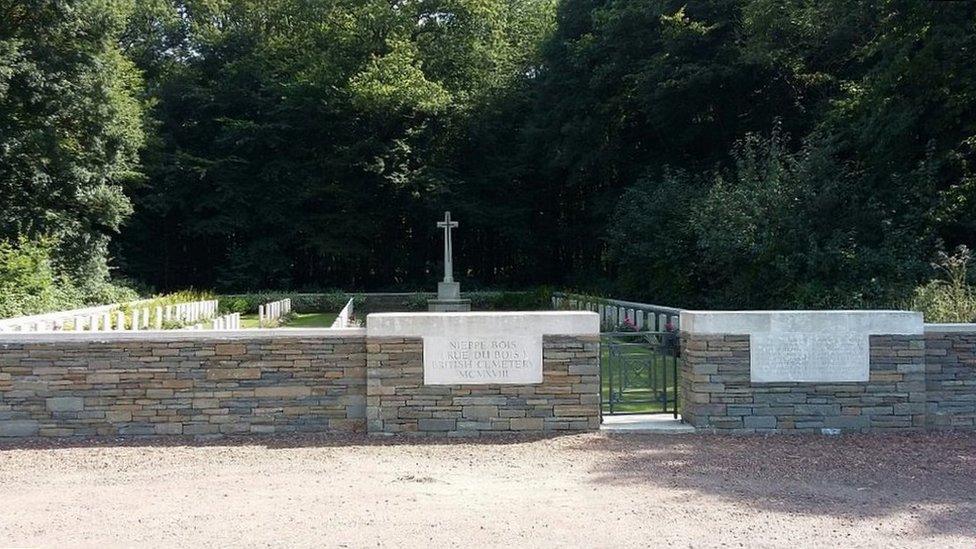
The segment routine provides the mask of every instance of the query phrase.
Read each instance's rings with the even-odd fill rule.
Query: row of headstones
[[[354,315],[354,299],[350,298],[344,307],[339,313],[330,328],[347,328],[352,326]]]
[[[211,328],[215,330],[237,330],[241,328],[241,313],[231,313],[212,319]]]
[[[192,302],[163,306],[157,306],[153,312],[147,307],[132,309],[132,322],[127,324],[126,314],[120,310],[82,315],[66,318],[44,319],[6,327],[9,331],[30,332],[69,331],[69,324],[72,331],[108,331],[162,329],[165,322],[195,323],[212,317],[217,313],[218,303],[215,299],[206,301]]]
[[[79,318],[84,322],[94,316],[100,320],[103,314],[113,311],[116,307],[115,305],[105,305],[92,307],[17,317],[0,319],[0,332],[29,332],[66,330],[74,326]],[[135,305],[143,302],[135,302],[130,305]]]
[[[164,323],[176,322],[183,323],[197,323],[215,316],[218,308],[218,300],[208,300],[155,307],[153,318],[150,317],[150,308],[132,309],[132,321],[128,329],[133,330],[163,329]],[[88,324],[88,331],[108,331],[113,329],[110,315],[106,313],[102,317],[103,322],[100,327],[96,316],[92,317]],[[124,313],[116,311],[116,317],[115,330],[126,330]],[[84,320],[80,324],[76,318],[75,331],[85,330]]]
[[[290,297],[284,299],[267,303],[258,307],[259,323],[261,325],[275,321],[290,313],[292,307]]]
[[[554,296],[552,300],[554,309],[566,309],[598,312],[601,319],[601,330],[606,331],[614,331],[620,329],[635,329],[639,331],[677,331],[679,315],[656,312],[639,308],[619,306],[595,301],[576,299],[569,297]]]

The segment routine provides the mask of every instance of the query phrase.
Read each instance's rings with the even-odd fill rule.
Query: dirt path
[[[227,546],[567,546],[614,547],[714,546],[973,547],[976,542],[976,434],[825,438],[820,437],[610,436],[593,434],[542,440],[506,440],[504,444],[373,440],[366,438],[267,438],[206,443],[160,442],[33,447],[0,445],[0,546]]]

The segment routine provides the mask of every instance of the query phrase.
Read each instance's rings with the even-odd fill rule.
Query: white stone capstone
[[[925,324],[924,329],[926,333],[967,333],[976,332],[976,324],[970,323],[933,323],[929,324]]]
[[[333,329],[329,328],[278,328],[274,329],[241,329],[233,331],[186,330],[88,332],[73,332],[69,331],[55,332],[0,332],[0,350],[11,344],[37,343],[92,342],[102,343],[120,341],[174,341],[207,339],[228,340],[248,340],[258,338],[325,338],[364,337],[367,331],[362,328]]]
[[[754,383],[795,382],[827,383],[834,382],[865,382],[869,379],[871,335],[918,335],[923,333],[923,319],[921,313],[905,311],[682,311],[680,323],[684,332],[699,335],[748,335],[750,339],[750,378]]]

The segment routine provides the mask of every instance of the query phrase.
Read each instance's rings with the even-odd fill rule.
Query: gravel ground
[[[40,442],[0,443],[0,546],[380,546],[569,546],[614,547],[713,546],[974,547],[976,540],[976,433],[951,435],[816,437],[751,437],[588,434],[547,439],[504,439],[495,444],[447,441],[377,440],[365,437],[274,437],[210,441]]]

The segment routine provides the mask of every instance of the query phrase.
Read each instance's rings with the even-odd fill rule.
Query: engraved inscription
[[[870,356],[868,335],[863,333],[760,333],[752,335],[750,341],[751,357],[751,381],[759,383],[774,382],[868,382]]]
[[[424,336],[424,383],[428,385],[471,384],[529,384],[542,382],[542,336],[500,335],[496,336]]]

